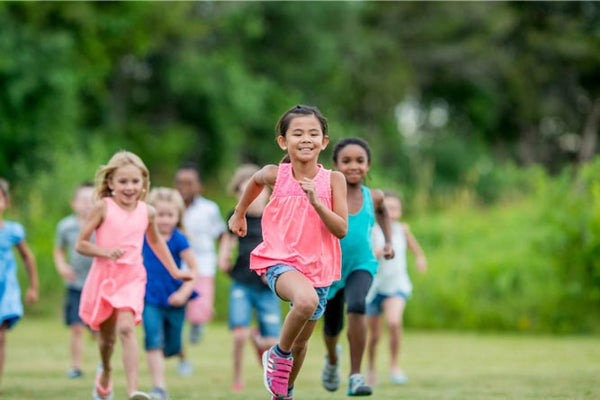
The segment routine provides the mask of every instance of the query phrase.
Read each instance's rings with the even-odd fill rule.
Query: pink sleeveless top
[[[331,234],[309,201],[298,182],[293,176],[291,163],[279,164],[278,172],[272,195],[262,217],[262,227],[263,241],[251,252],[250,267],[260,275],[266,272],[269,267],[279,264],[292,266],[305,275],[312,283],[314,287],[326,287],[336,280],[340,279],[341,263],[341,255],[339,239]],[[319,166],[319,170],[314,180],[318,197],[325,206],[332,209],[332,201],[330,177],[332,172]]]
[[[136,207],[132,212],[120,208],[111,197],[106,197],[101,200],[107,204],[106,217],[102,223],[96,230],[95,243],[101,247],[110,248],[119,247],[125,251],[124,255],[117,260],[100,257],[95,257],[82,291],[79,314],[83,321],[94,329],[99,329],[100,324],[110,317],[115,309],[130,309],[134,314],[136,324],[140,324],[144,303],[146,276],[146,270],[143,264],[142,251],[144,234],[148,226],[148,212],[146,202],[138,201]]]

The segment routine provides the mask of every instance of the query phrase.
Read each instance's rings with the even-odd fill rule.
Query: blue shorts
[[[181,338],[185,314],[185,307],[162,307],[145,303],[142,316],[145,336],[145,351],[152,350],[162,349],[165,357],[176,355],[181,352],[182,342]]]
[[[409,297],[406,293],[402,292],[398,292],[393,294],[376,294],[375,298],[367,304],[366,309],[366,314],[372,316],[378,315],[382,314],[383,310],[382,304],[386,299],[394,297],[398,297],[402,298],[406,301]]]
[[[294,267],[282,264],[278,264],[267,269],[266,276],[268,283],[269,287],[271,288],[272,292],[278,295],[275,289],[276,282],[280,275],[284,273],[292,270],[296,270]],[[326,287],[314,288],[317,294],[319,299],[319,303],[314,313],[309,320],[313,320],[311,321],[318,320],[322,316],[325,311],[325,307],[327,303],[327,295],[329,291],[329,286]],[[289,306],[294,306],[291,302]]]
[[[246,327],[250,326],[253,308],[256,310],[261,337],[279,337],[280,333],[281,319],[281,305],[278,297],[267,287],[259,287],[255,285],[249,285],[233,281],[230,288],[229,304],[228,308],[229,328],[232,329],[236,327]]]
[[[79,315],[80,298],[81,296],[82,290],[71,288],[67,288],[65,297],[64,308],[64,321],[67,326],[70,326],[76,324],[84,324],[82,320]]]

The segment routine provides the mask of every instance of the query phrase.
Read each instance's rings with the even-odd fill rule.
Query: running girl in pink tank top
[[[229,222],[230,230],[241,237],[246,234],[246,210],[267,184],[273,188],[273,192],[262,218],[263,241],[251,254],[250,267],[260,275],[265,275],[270,287],[282,300],[289,301],[292,306],[283,324],[279,343],[263,353],[264,385],[275,399],[291,400],[295,380],[305,358],[308,341],[319,319],[323,314],[328,290],[331,283],[340,278],[341,258],[339,239],[345,236],[348,224],[345,177],[340,173],[324,169],[317,161],[320,153],[328,145],[327,121],[316,107],[298,105],[284,113],[277,123],[277,143],[282,150],[287,151],[289,162],[284,162],[279,165],[267,165],[253,175],[239,201]]]
[[[124,368],[126,372],[127,393],[130,400],[151,399],[147,393],[137,391],[138,365],[138,347],[134,326],[140,323],[143,309],[146,279],[146,273],[142,258],[142,250],[144,235],[153,250],[175,279],[192,280],[190,272],[178,269],[164,240],[159,233],[154,220],[155,210],[143,201],[149,188],[149,172],[140,158],[133,153],[121,151],[112,156],[107,165],[101,167],[96,175],[98,201],[94,205],[81,230],[76,245],[76,251],[95,258],[82,290],[79,314],[83,321],[94,329],[100,330],[98,342],[102,368],[98,368],[93,391],[93,400],[113,399],[111,358],[117,336],[121,339]],[[94,244],[89,240],[94,230],[96,234]]]

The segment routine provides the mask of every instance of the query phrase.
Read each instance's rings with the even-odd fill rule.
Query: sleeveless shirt
[[[335,280],[339,279],[341,254],[339,239],[329,231],[309,201],[300,184],[293,176],[292,165],[288,163],[279,164],[276,180],[270,200],[263,213],[262,224],[263,241],[252,252],[250,258],[250,268],[261,275],[270,267],[280,264],[292,266],[307,277],[315,287],[327,287]],[[319,199],[327,208],[332,209],[331,172],[318,164],[319,171],[313,179]]]
[[[111,197],[106,197],[101,200],[106,202],[106,216],[103,222],[96,230],[95,243],[99,246],[107,248],[119,247],[125,251],[124,255],[117,260],[101,257],[95,257],[82,291],[79,314],[83,321],[94,329],[99,329],[100,324],[112,315],[115,309],[129,309],[134,313],[135,323],[140,324],[143,309],[146,280],[146,270],[143,264],[142,251],[144,235],[148,225],[148,211],[146,203],[142,201],[138,201],[135,209],[131,211],[125,210],[118,206]]]

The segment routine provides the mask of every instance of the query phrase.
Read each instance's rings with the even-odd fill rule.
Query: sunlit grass
[[[411,331],[406,332],[403,365],[410,377],[409,385],[399,387],[387,382],[387,357],[382,346],[379,364],[382,382],[375,388],[373,399],[600,399],[600,338],[571,336],[565,337],[504,335]],[[33,399],[56,400],[91,399],[92,379],[98,356],[94,341],[87,339],[85,359],[85,378],[78,380],[66,379],[68,333],[59,320],[25,318],[8,336],[2,399],[19,400]],[[175,359],[167,363],[167,381],[172,399],[270,399],[262,385],[261,369],[254,354],[247,348],[245,367],[246,389],[243,393],[231,393],[231,336],[223,324],[213,324],[209,328],[202,343],[188,348],[189,355],[196,368],[192,378],[182,378],[175,374]],[[329,393],[320,387],[320,373],[324,351],[319,329],[311,339],[311,346],[295,392],[295,398],[308,400],[345,399],[345,380],[339,392]],[[116,400],[125,399],[125,384],[119,348],[115,354],[115,378]],[[149,390],[150,383],[144,355],[141,350],[140,377],[140,389]],[[343,339],[342,373],[347,375],[348,367],[347,342]]]

